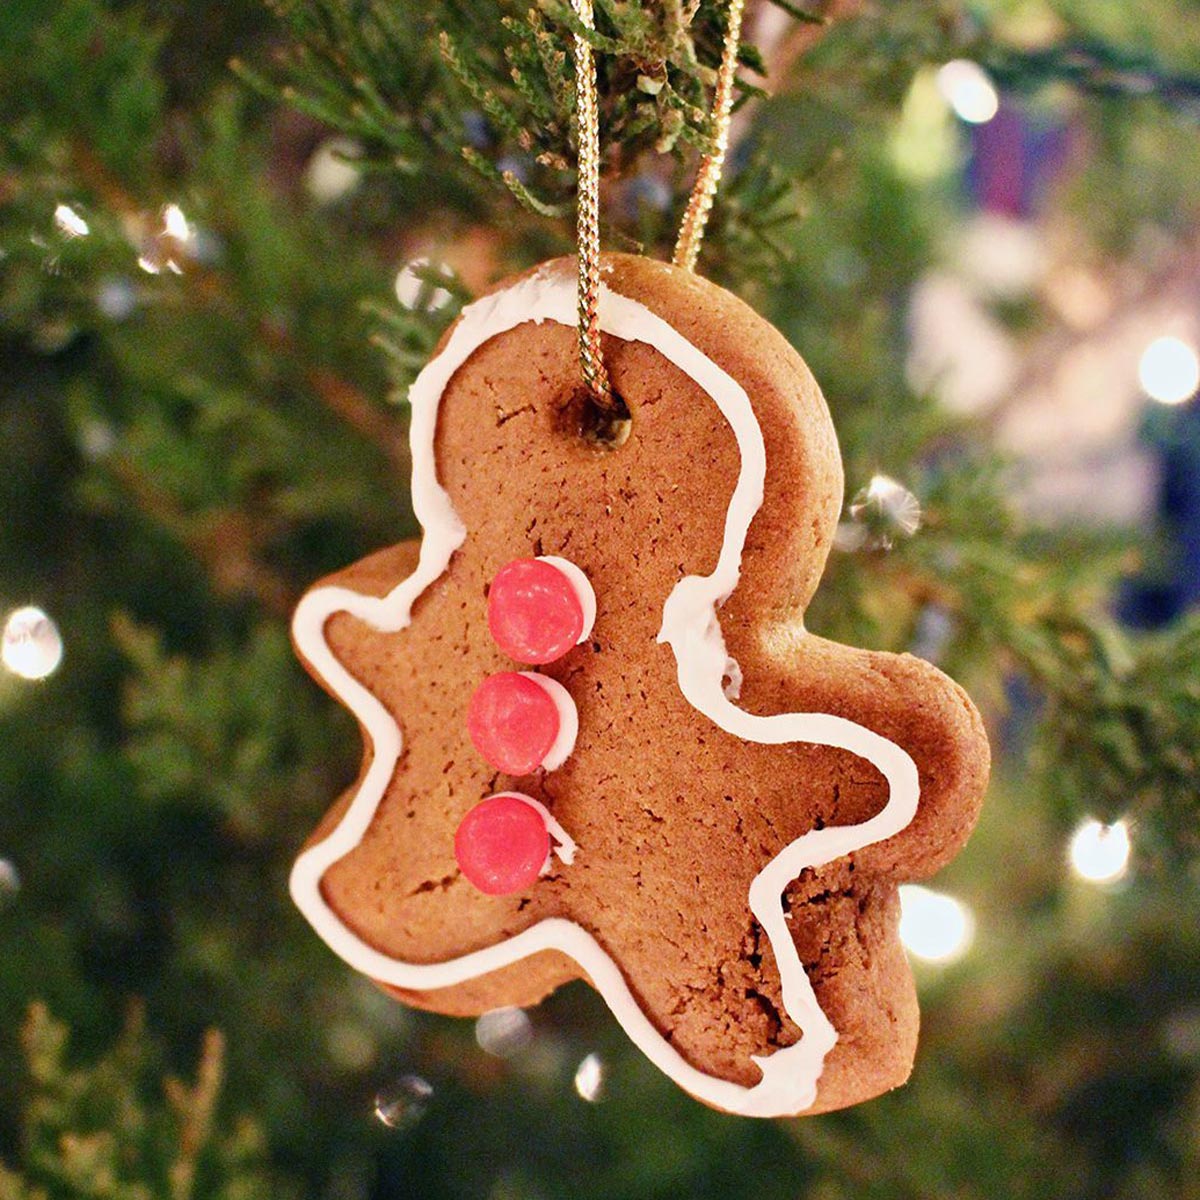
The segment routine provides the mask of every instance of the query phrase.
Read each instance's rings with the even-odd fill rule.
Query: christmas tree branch
[[[1044,48],[1016,51],[997,45],[989,49],[984,60],[1000,82],[1014,92],[1035,92],[1052,83],[1065,83],[1081,91],[1108,98],[1135,98],[1152,96],[1186,114],[1194,115],[1200,96],[1200,73],[1175,70],[1155,56],[1135,52],[1094,37],[1070,36]]]
[[[224,1042],[216,1031],[206,1034],[193,1087],[167,1077],[157,1097],[148,1088],[151,1052],[140,1011],[135,1008],[118,1043],[109,1053],[90,1066],[74,1067],[67,1061],[67,1029],[39,1003],[30,1008],[20,1039],[30,1086],[25,1112],[20,1169],[0,1166],[0,1196],[25,1198],[71,1196],[137,1200],[194,1200],[202,1176],[204,1195],[219,1200],[251,1200],[271,1194],[263,1163],[261,1134],[245,1121],[230,1131],[223,1129],[216,1116],[223,1075]]]

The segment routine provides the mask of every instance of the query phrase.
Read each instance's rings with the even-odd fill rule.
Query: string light
[[[422,257],[414,259],[402,268],[396,277],[394,288],[397,299],[406,309],[436,311],[446,306],[452,299],[451,293],[444,288],[427,283],[423,276],[429,273],[432,264],[427,258]],[[450,278],[449,272],[443,267],[436,272],[446,278]]]
[[[483,1014],[475,1021],[475,1034],[477,1043],[482,1050],[491,1055],[502,1058],[512,1058],[528,1045],[533,1035],[532,1024],[527,1014],[519,1007],[503,1007]]]
[[[21,880],[19,872],[13,863],[6,859],[0,858],[0,908],[4,907],[16,897],[21,887]]]
[[[974,917],[968,907],[954,897],[917,885],[903,885],[899,888],[902,910],[899,932],[901,940],[911,955],[926,962],[945,964],[960,958],[967,952],[974,938]]]
[[[1099,884],[1116,882],[1127,873],[1131,849],[1128,825],[1123,819],[1108,826],[1092,818],[1082,823],[1072,836],[1069,847],[1069,861],[1074,872],[1083,880]]]
[[[96,290],[95,299],[97,307],[103,316],[117,322],[124,321],[136,311],[138,304],[138,293],[131,280],[121,276],[101,278]]]
[[[177,203],[167,203],[160,212],[161,228],[154,232],[148,232],[144,225],[134,239],[140,243],[140,253],[137,259],[138,266],[149,275],[160,275],[164,270],[178,275],[183,273],[183,261],[195,255],[196,230]]]
[[[938,89],[945,101],[960,119],[970,124],[985,124],[996,116],[999,106],[998,94],[988,75],[980,65],[970,60],[960,59],[945,63],[939,70],[937,76]]]
[[[67,237],[72,239],[87,236],[90,232],[90,227],[87,221],[75,210],[70,206],[64,203],[59,203],[54,210],[54,221],[57,228]]]
[[[136,261],[139,268],[148,274],[155,275],[161,274],[164,268],[169,269],[176,274],[181,274],[182,270],[174,260],[164,260],[148,253],[138,256]]]
[[[164,208],[162,213],[163,221],[163,234],[180,242],[187,242],[193,237],[193,231],[188,220],[180,207],[174,203],[169,203]]]
[[[7,669],[15,675],[26,680],[40,680],[49,676],[60,664],[63,654],[63,643],[57,626],[45,612],[35,606],[27,606],[15,610],[9,614],[4,627],[0,658]]]
[[[901,536],[910,537],[919,529],[921,521],[921,511],[919,502],[914,494],[891,477],[881,474],[875,474],[864,491],[851,504],[851,515],[857,517],[876,512],[885,518],[888,524]]]
[[[922,516],[919,500],[911,491],[889,476],[877,474],[852,499],[847,510],[848,520],[840,523],[835,535],[835,546],[842,551],[890,549],[896,540],[913,536],[920,527]]]
[[[310,195],[318,204],[331,204],[350,195],[360,186],[363,176],[362,165],[356,161],[362,158],[363,151],[360,143],[345,137],[333,137],[321,143],[314,152],[305,169],[304,184]]]
[[[423,1078],[414,1074],[405,1074],[375,1096],[374,1113],[379,1122],[393,1130],[401,1130],[411,1128],[423,1117],[429,1106],[434,1090],[431,1084]]]
[[[604,1084],[604,1067],[600,1056],[594,1052],[587,1055],[579,1064],[574,1077],[574,1087],[580,1097],[590,1103],[596,1103],[602,1099]]]
[[[1143,389],[1152,399],[1165,404],[1180,404],[1190,399],[1200,387],[1200,357],[1194,347],[1181,339],[1173,336],[1165,336],[1156,339],[1147,346],[1140,359],[1138,371],[1139,381]]]

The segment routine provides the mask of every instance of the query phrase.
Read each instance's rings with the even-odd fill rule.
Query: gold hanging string
[[[714,151],[701,159],[697,175],[681,225],[673,256],[674,265],[688,271],[694,270],[727,153],[737,60],[745,0],[730,0],[727,27],[714,95],[713,110],[713,131]]]
[[[615,407],[609,376],[602,357],[599,320],[600,268],[599,191],[599,115],[595,65],[591,46],[583,36],[574,34],[578,153],[577,241],[578,245],[578,330],[580,359],[583,378],[596,404],[604,411]],[[594,28],[593,0],[572,0],[572,6],[584,27]]]
[[[578,339],[582,377],[596,404],[605,412],[618,408],[602,354],[599,320],[600,270],[599,206],[599,110],[593,49],[585,38],[575,33],[573,40],[576,92],[578,154],[577,240],[578,246]],[[673,257],[674,266],[694,271],[727,152],[738,53],[745,0],[730,0],[726,34],[714,94],[713,123],[714,152],[703,156],[681,225]],[[593,0],[570,0],[574,11],[585,28],[594,29]]]

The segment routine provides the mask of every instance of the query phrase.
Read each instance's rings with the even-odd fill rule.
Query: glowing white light
[[[1093,883],[1115,882],[1126,874],[1131,850],[1128,826],[1124,820],[1107,825],[1095,820],[1088,820],[1079,826],[1072,837],[1069,848],[1069,857],[1072,868],[1079,877]]]
[[[986,72],[976,62],[960,59],[946,63],[939,70],[937,76],[938,89],[945,101],[960,119],[971,124],[986,124],[995,117],[999,107],[999,98],[995,88]]]
[[[602,1098],[604,1083],[604,1067],[600,1056],[594,1052],[587,1055],[579,1064],[574,1077],[575,1089],[581,1098],[590,1103],[596,1103]]]
[[[503,1007],[483,1014],[476,1020],[475,1033],[477,1042],[482,1050],[497,1057],[510,1058],[520,1052],[532,1039],[532,1025],[525,1011],[518,1007]]]
[[[451,293],[442,287],[434,287],[430,291],[425,281],[418,272],[427,273],[430,266],[429,260],[423,257],[414,259],[400,270],[395,281],[395,294],[400,303],[407,309],[412,310],[421,307],[434,312],[446,306],[452,299]],[[446,269],[442,267],[438,273],[448,276]],[[423,300],[423,296],[428,290],[428,297]]]
[[[320,204],[331,204],[352,193],[360,185],[363,175],[361,166],[355,160],[362,157],[362,147],[356,142],[346,137],[335,137],[327,140],[317,147],[305,168],[304,183],[310,195]]]
[[[21,886],[21,880],[19,872],[13,863],[6,859],[0,859],[0,905],[5,904],[17,895]]]
[[[890,549],[897,537],[911,537],[920,527],[922,515],[919,501],[913,493],[888,475],[875,474],[866,487],[857,493],[848,506],[849,521],[840,523],[835,535],[835,546],[843,551]]]
[[[972,913],[963,903],[952,897],[918,885],[903,885],[899,888],[902,910],[899,933],[904,946],[915,957],[930,963],[947,963],[959,958],[969,949],[974,935],[974,919]]]
[[[375,1099],[374,1110],[376,1118],[388,1128],[402,1130],[411,1128],[423,1117],[428,1108],[434,1089],[425,1079],[414,1074],[406,1074],[379,1092]]]
[[[163,232],[169,237],[181,242],[189,241],[193,235],[193,230],[181,208],[176,203],[170,203],[164,207],[162,212],[163,226]]]
[[[54,210],[54,221],[57,228],[69,238],[76,238],[85,236],[90,233],[90,227],[85,219],[71,207],[64,203],[59,203]]]
[[[106,317],[115,321],[123,321],[133,314],[138,304],[138,295],[132,281],[123,277],[109,277],[102,280],[97,288],[95,298],[98,309]]]
[[[914,494],[895,480],[883,474],[876,474],[870,480],[864,498],[858,501],[856,506],[861,510],[871,508],[877,509],[901,535],[908,537],[916,533],[920,526],[922,516],[919,502]]]
[[[1151,342],[1141,356],[1138,373],[1141,386],[1152,399],[1167,404],[1178,404],[1189,400],[1200,386],[1200,357],[1194,347],[1181,339],[1166,335]]]
[[[46,678],[59,666],[63,655],[63,644],[58,628],[50,617],[39,608],[29,606],[18,609],[9,614],[4,627],[0,658],[7,670],[24,679],[37,680]]]
[[[81,425],[79,432],[79,442],[82,453],[90,460],[97,461],[106,457],[116,448],[118,437],[113,427],[104,421],[90,420]]]

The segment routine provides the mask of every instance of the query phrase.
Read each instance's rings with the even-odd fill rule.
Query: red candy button
[[[505,672],[489,676],[476,690],[470,702],[467,717],[468,732],[476,749],[490,765],[508,774],[517,776],[529,774],[544,764],[555,744],[562,724],[558,707],[548,688],[526,674]]]
[[[501,793],[487,798],[470,810],[462,821],[455,836],[455,856],[464,876],[478,889],[488,895],[507,895],[525,890],[538,879],[550,853],[550,837],[544,816],[530,799],[517,793]]]
[[[545,664],[560,658],[588,634],[584,600],[576,584],[562,568],[542,559],[525,558],[511,561],[497,573],[489,590],[487,616],[492,637],[503,653],[521,664]],[[581,572],[577,572],[583,586],[588,586]]]

